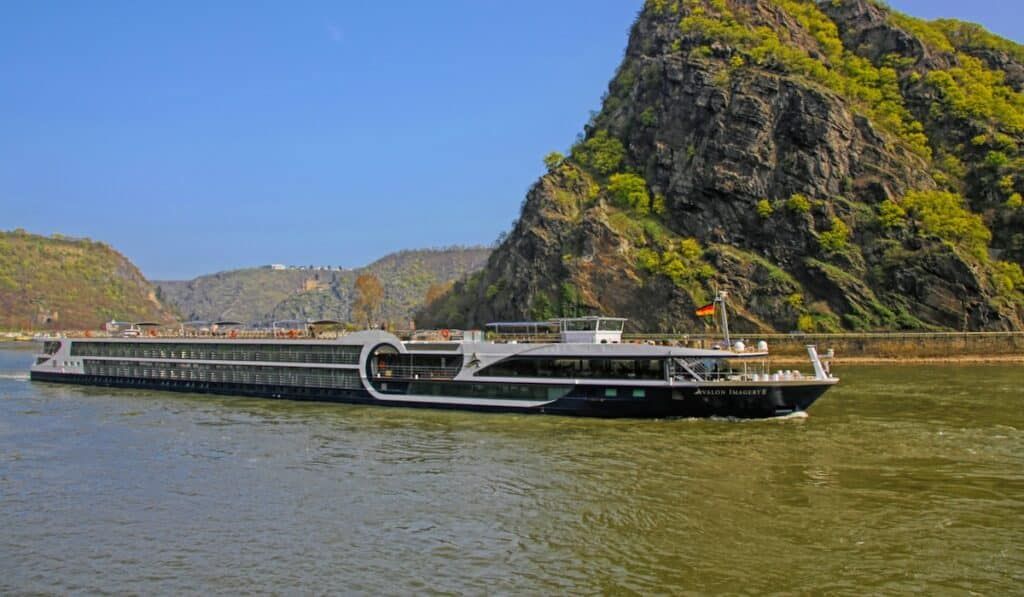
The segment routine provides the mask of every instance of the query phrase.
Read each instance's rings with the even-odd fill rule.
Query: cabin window
[[[486,377],[531,377],[554,378],[641,379],[651,380],[664,378],[662,359],[620,359],[604,358],[582,359],[565,358],[557,359],[522,357],[513,357],[494,364],[479,371],[476,375]]]
[[[570,319],[564,321],[563,326],[564,331],[593,331],[597,329],[597,320],[591,319],[586,319],[576,320]]]
[[[624,325],[624,321],[618,320],[600,320],[598,329],[601,331],[622,332]]]

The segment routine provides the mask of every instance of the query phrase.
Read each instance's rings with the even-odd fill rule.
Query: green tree
[[[378,317],[383,300],[384,290],[379,278],[370,272],[358,276],[355,285],[355,298],[352,309],[352,315],[354,320],[368,329]]]
[[[545,156],[543,161],[549,171],[553,171],[560,166],[565,161],[565,156],[561,153],[557,151],[552,151]]]
[[[607,130],[599,130],[590,138],[577,145],[573,151],[573,157],[583,167],[603,175],[607,175],[617,171],[625,156],[625,148],[619,140],[609,134]]]
[[[880,204],[878,209],[879,213],[879,223],[885,228],[893,229],[905,226],[906,211],[897,203],[891,199],[887,199]]]
[[[848,241],[851,235],[849,227],[839,218],[833,216],[830,230],[820,233],[818,239],[819,244],[823,250],[829,253],[836,253],[844,251],[848,246]]]
[[[639,216],[645,216],[649,214],[651,201],[645,180],[640,176],[630,173],[618,173],[610,176],[608,188],[609,192],[619,207],[633,209]]]
[[[794,193],[786,202],[787,209],[796,213],[807,214],[810,210],[811,204],[808,198],[804,195],[799,193]]]
[[[980,216],[969,211],[960,195],[944,191],[927,190],[909,192],[903,202],[910,215],[920,223],[921,230],[927,234],[933,235],[963,248],[982,261],[988,260],[987,248],[992,236]]]

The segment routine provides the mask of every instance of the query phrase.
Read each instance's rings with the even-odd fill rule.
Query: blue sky
[[[113,244],[153,279],[184,278],[220,270],[271,263],[360,266],[393,250],[454,244],[488,244],[515,219],[526,191],[542,171],[541,158],[548,150],[568,148],[594,108],[621,57],[640,0],[589,0],[493,2],[482,0],[359,2],[56,2],[5,2],[0,32],[0,228],[85,236]],[[1012,40],[1024,41],[1024,18],[1012,2],[893,0],[891,6],[919,17],[951,16],[981,23]]]

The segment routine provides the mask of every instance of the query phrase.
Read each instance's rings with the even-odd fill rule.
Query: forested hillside
[[[480,247],[454,248],[403,251],[389,255],[365,267],[351,270],[303,269],[275,270],[267,267],[237,270],[202,276],[190,281],[157,281],[165,300],[177,307],[187,319],[213,320],[228,319],[246,322],[261,322],[290,319],[334,319],[345,322],[352,321],[352,307],[356,277],[364,273],[371,273],[379,278],[384,288],[384,296],[380,317],[395,322],[407,322],[422,304],[431,287],[446,287],[455,280],[480,269],[491,251]]]
[[[156,289],[129,260],[106,244],[85,239],[72,239],[59,236],[45,237],[18,231],[0,233],[0,328],[49,330],[97,328],[108,320],[169,322],[174,320],[175,314],[158,300]]]

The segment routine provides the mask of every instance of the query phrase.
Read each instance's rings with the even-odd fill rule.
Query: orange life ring
[[[449,339],[451,334],[449,329],[443,329],[440,331],[440,335],[445,339]]]
[[[292,329],[288,331],[288,335],[290,338],[294,338],[297,337],[298,333],[296,330]]]
[[[237,336],[238,335],[236,330],[231,330],[229,333],[229,337],[232,338],[236,338]]]

